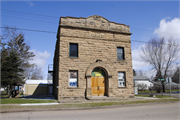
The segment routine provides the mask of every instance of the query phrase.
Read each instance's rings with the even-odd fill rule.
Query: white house
[[[142,84],[146,85],[146,88],[144,89],[150,89],[148,88],[153,86],[153,85],[152,81],[151,83],[148,77],[144,76],[133,76],[134,85],[137,86],[138,84]]]
[[[52,94],[53,91],[52,80],[26,80],[25,84],[23,86],[23,90],[24,94],[29,95],[43,95]]]

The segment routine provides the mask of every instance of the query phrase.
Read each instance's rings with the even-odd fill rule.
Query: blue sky
[[[128,25],[130,25],[131,38],[132,42],[131,47],[132,45],[133,68],[137,70],[147,67],[146,65],[141,62],[138,56],[139,47],[146,43],[136,41],[147,41],[154,36],[161,37],[163,36],[168,39],[171,35],[175,39],[179,39],[177,34],[180,32],[178,26],[180,26],[179,12],[179,8],[180,2],[178,1],[129,1],[113,1],[115,2],[107,1],[98,1],[100,2],[92,1],[87,2],[83,1],[46,1],[9,1],[1,1],[1,26],[6,25],[10,27],[15,27],[23,29],[39,30],[46,31],[55,32],[53,33],[37,32],[20,30],[24,33],[25,39],[30,45],[31,49],[36,55],[33,62],[43,69],[44,73],[47,74],[48,64],[53,64],[53,59],[55,47],[56,37],[58,26],[60,16],[87,17],[93,15],[99,15],[111,21]],[[3,34],[3,29],[1,29],[1,34]]]

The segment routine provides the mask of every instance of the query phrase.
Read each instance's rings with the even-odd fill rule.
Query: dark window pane
[[[72,57],[78,57],[78,44],[70,44],[70,51],[69,55]]]
[[[123,60],[124,58],[124,49],[122,48],[117,48],[117,59],[119,60]]]

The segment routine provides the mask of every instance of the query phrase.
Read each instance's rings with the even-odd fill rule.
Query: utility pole
[[[163,96],[163,81],[161,81],[162,87],[162,98]]]
[[[170,96],[172,96],[171,93],[171,82],[170,77],[168,77],[169,87],[170,92]]]

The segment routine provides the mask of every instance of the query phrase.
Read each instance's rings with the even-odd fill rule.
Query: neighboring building
[[[57,37],[56,47],[54,55],[53,80],[53,89],[54,97],[58,99],[59,101],[66,98],[77,99],[92,98],[92,96],[98,96],[117,97],[121,98],[134,97],[133,73],[132,66],[131,43],[130,37],[131,33],[128,25],[111,22],[100,16],[95,15],[85,18],[65,17],[61,17],[58,28]]]
[[[20,88],[23,89],[24,94],[27,95],[48,95],[53,93],[53,91],[52,80],[26,80],[25,84]]]
[[[151,83],[148,77],[144,76],[133,76],[134,84],[137,88],[138,83],[139,84],[144,85],[146,85],[146,88],[144,89],[150,89],[148,88],[153,86],[153,85],[152,81]]]
[[[4,91],[5,89],[1,87],[1,91]]]
[[[171,85],[171,89],[179,89],[180,88],[180,84],[174,83],[176,82],[172,82],[169,84],[170,83],[165,83],[165,87],[166,89],[170,89],[170,85]]]

